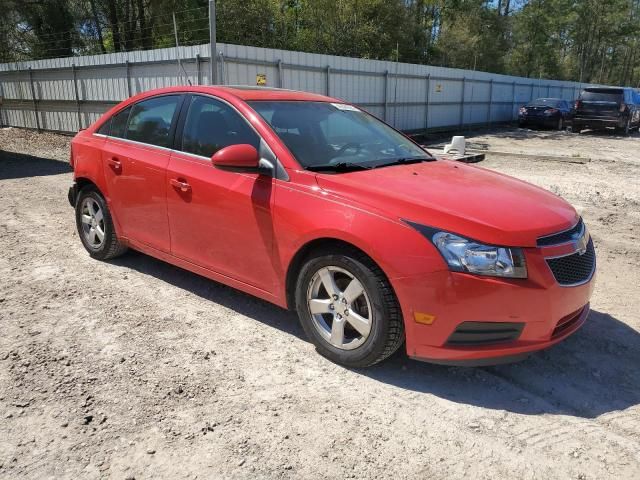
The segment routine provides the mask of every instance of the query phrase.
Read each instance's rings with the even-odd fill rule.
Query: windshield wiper
[[[376,166],[372,168],[379,168],[397,165],[413,164],[428,161],[434,161],[437,159],[430,157],[406,157],[404,158],[399,158],[389,162],[376,165]]]
[[[320,172],[327,171],[343,172],[363,170],[368,170],[373,168],[365,165],[349,162],[340,162],[335,164],[330,164],[310,166],[306,167],[307,170]]]

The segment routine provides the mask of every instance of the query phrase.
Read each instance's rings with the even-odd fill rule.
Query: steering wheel
[[[353,142],[349,142],[341,147],[338,151],[335,156],[331,161],[336,160],[340,157],[344,155],[347,150],[351,149],[355,149],[355,154],[359,153],[362,149],[362,145],[358,143]]]

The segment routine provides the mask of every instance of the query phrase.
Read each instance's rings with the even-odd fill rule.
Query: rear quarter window
[[[110,136],[124,138],[126,130],[127,122],[131,111],[131,107],[127,107],[127,108],[117,114],[113,116],[110,122],[111,125]]]
[[[112,118],[109,118],[97,131],[96,133],[107,136],[110,135],[111,126]]]

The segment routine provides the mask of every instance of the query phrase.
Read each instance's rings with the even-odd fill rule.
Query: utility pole
[[[214,85],[218,84],[217,73],[217,53],[216,30],[216,21],[215,0],[209,0],[209,22],[210,44],[210,83]]]

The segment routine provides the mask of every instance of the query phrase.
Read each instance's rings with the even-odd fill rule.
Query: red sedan
[[[576,331],[587,319],[596,263],[593,241],[573,206],[551,193],[521,181],[474,166],[438,160],[402,134],[358,108],[333,98],[288,90],[245,87],[175,87],[147,92],[122,102],[73,139],[71,158],[75,181],[69,193],[81,241],[92,257],[101,260],[113,258],[132,248],[298,312],[303,327],[320,354],[349,367],[368,366],[387,358],[405,342],[410,357],[439,363],[477,365],[512,361],[554,344]]]

